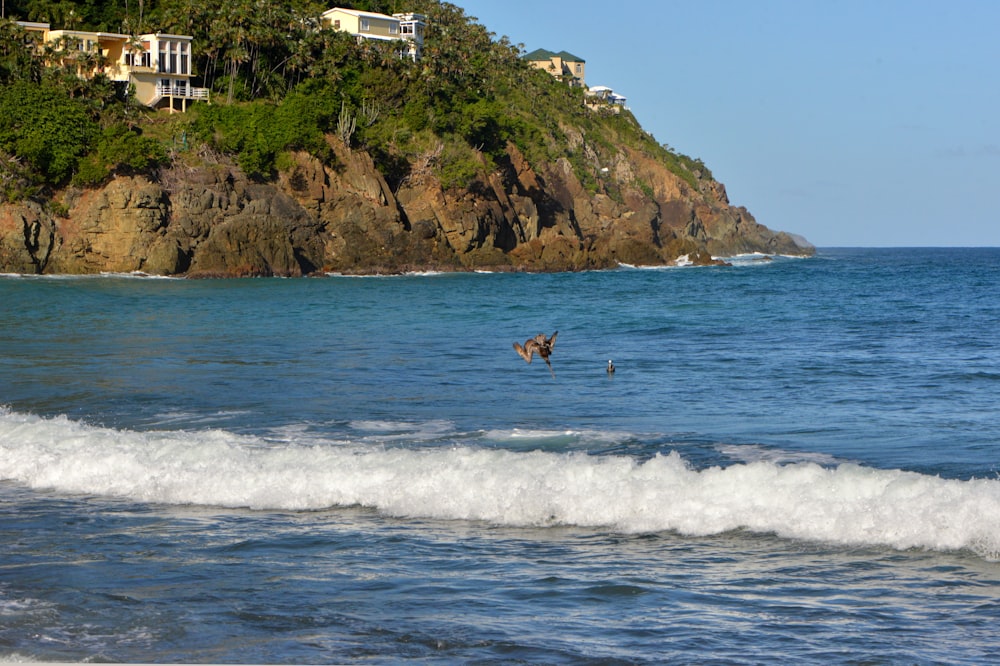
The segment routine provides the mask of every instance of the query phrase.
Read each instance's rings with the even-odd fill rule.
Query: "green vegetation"
[[[123,91],[103,80],[81,81],[69,71],[42,67],[36,59],[24,58],[23,35],[11,22],[0,22],[0,194],[10,198],[72,182],[82,186],[99,183],[115,172],[145,172],[166,162],[177,148],[177,135],[232,156],[249,175],[266,180],[289,163],[287,151],[305,150],[325,161],[334,160],[326,136],[338,136],[348,147],[368,150],[392,187],[397,187],[420,170],[431,170],[446,187],[465,187],[506,158],[506,146],[512,142],[532,165],[566,157],[587,189],[619,198],[622,194],[598,175],[601,168],[625,146],[653,156],[694,186],[705,166],[658,144],[628,113],[596,113],[585,108],[583,93],[522,62],[522,48],[487,31],[453,4],[436,0],[372,0],[338,5],[386,13],[413,11],[429,17],[422,59],[418,63],[399,57],[399,43],[355,40],[347,34],[318,28],[318,16],[332,5],[308,0],[178,0],[114,1],[6,0],[7,17],[50,22],[55,26],[138,34],[154,31],[192,35],[197,84],[212,89],[212,105],[196,104],[164,130]]]
[[[219,105],[205,106],[193,115],[192,132],[199,138],[225,153],[236,155],[239,166],[251,177],[266,178],[272,175],[278,155],[287,150],[305,150],[323,158],[329,158],[329,151],[323,134],[332,130],[333,105],[328,95],[293,92],[279,104],[266,101],[250,104]]]
[[[27,165],[49,182],[65,181],[73,172],[79,159],[85,154],[87,147],[99,133],[97,123],[90,117],[84,104],[65,95],[51,84],[34,84],[20,80],[0,91],[0,149],[25,160]]]

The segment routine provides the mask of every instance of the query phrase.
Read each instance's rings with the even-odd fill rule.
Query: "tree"
[[[28,47],[31,39],[24,30],[12,21],[0,19],[0,84],[7,85],[15,81],[36,81],[40,80],[41,70],[40,63],[32,54],[32,48]]]

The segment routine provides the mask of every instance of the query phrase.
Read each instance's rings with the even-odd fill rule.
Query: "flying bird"
[[[529,365],[535,352],[543,359],[550,370],[554,378],[555,376],[549,358],[553,350],[558,332],[556,330],[551,337],[547,338],[541,333],[532,338],[528,339],[523,346],[515,341],[513,344],[514,349]]]

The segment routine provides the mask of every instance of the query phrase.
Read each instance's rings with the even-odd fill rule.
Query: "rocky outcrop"
[[[682,257],[695,263],[712,263],[712,257],[749,252],[807,254],[813,249],[800,238],[760,226],[746,209],[730,206],[722,183],[697,179],[697,189],[646,154],[624,148],[596,172],[596,186],[585,187],[567,158],[532,167],[514,146],[466,189],[444,189],[433,174],[433,153],[412,166],[410,174],[393,192],[367,152],[349,149],[331,137],[335,159],[326,164],[302,152],[273,182],[255,182],[221,158],[206,156],[197,167],[176,165],[152,177],[120,175],[100,189],[62,191],[46,204],[32,201],[0,204],[0,271],[22,273],[146,272],[151,274],[201,276],[297,276],[321,272],[394,272],[423,269],[456,270],[473,269],[553,271],[610,267],[619,264],[668,264]]]

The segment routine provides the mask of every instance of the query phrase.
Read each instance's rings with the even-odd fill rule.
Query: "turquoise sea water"
[[[1000,249],[827,249],[808,259],[740,257],[727,267],[605,271],[574,274],[445,274],[276,280],[189,281],[135,277],[0,277],[0,660],[340,663],[391,661],[597,663],[986,663],[1000,659],[1000,346]],[[558,330],[552,376],[539,358],[527,366],[511,343]]]

